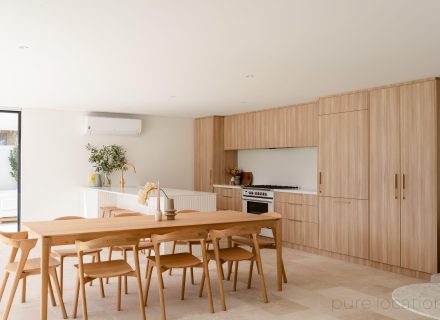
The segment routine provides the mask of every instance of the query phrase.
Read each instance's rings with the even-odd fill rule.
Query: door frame
[[[17,110],[13,110],[1,109],[0,107],[0,114],[3,113],[14,113],[18,115],[18,124],[17,128],[18,134],[17,146],[18,152],[18,162],[17,183],[17,231],[21,231],[21,135],[22,137],[21,130],[21,111]]]

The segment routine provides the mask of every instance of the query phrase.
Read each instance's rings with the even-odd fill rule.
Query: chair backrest
[[[197,210],[186,209],[188,210],[179,210],[175,212],[179,214],[184,213],[188,213],[201,212]]]
[[[130,235],[120,235],[118,236],[108,236],[99,238],[84,242],[78,240],[75,242],[76,248],[78,253],[82,253],[87,250],[93,250],[98,249],[115,246],[122,246],[131,245],[135,249],[138,245],[139,241],[139,237],[134,237]]]
[[[144,216],[144,214],[137,212],[121,212],[119,213],[115,213],[113,216],[113,218],[123,217],[138,216]]]
[[[20,257],[16,271],[16,272],[21,274],[26,262],[30,252],[35,246],[38,240],[39,239],[28,239],[28,232],[0,232],[0,242],[9,246],[12,247],[8,263],[13,263],[19,250],[21,251]]]
[[[81,219],[85,219],[84,217],[78,216],[60,216],[62,217],[55,218],[54,221],[61,220],[70,220]]]
[[[210,233],[211,239],[216,240],[227,237],[234,236],[251,236],[259,234],[261,229],[260,227],[252,226],[236,226],[227,229],[221,230],[211,230]]]
[[[208,236],[208,232],[204,229],[192,229],[194,230],[186,231],[176,231],[164,234],[155,234],[151,235],[151,241],[155,244],[166,242],[176,241],[181,240],[197,240],[204,241],[206,240]]]

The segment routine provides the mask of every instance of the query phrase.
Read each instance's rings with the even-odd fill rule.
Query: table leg
[[[282,291],[282,238],[282,221],[283,220],[279,219],[275,222],[274,226],[275,232],[274,232],[276,248],[277,270],[277,285],[278,291]]]
[[[49,271],[49,263],[50,247],[51,247],[50,243],[50,239],[42,237],[41,239],[40,237],[41,247],[41,293],[40,320],[47,320],[47,313],[48,293]]]

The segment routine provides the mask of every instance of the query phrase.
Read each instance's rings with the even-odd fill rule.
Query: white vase
[[[156,210],[155,213],[155,221],[159,222],[162,221],[162,212],[160,210]]]

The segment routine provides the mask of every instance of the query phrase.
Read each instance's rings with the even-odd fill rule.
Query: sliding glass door
[[[20,228],[20,147],[21,125],[21,113],[18,111],[4,111],[0,110],[0,231],[18,231]]]

